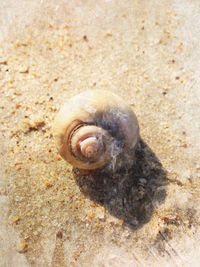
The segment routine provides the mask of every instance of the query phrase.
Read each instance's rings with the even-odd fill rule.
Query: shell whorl
[[[85,163],[88,169],[89,168],[96,168],[97,164],[100,168],[103,165],[108,158],[110,153],[109,148],[109,142],[111,142],[111,138],[107,132],[101,128],[93,125],[84,125],[84,124],[81,126],[76,130],[72,132],[69,142],[71,151],[76,159],[81,161]]]
[[[80,141],[79,145],[81,153],[87,160],[91,161],[91,162],[96,160],[102,153],[104,145],[103,146],[102,140],[100,140],[95,136],[90,136],[88,137],[82,141]]]
[[[68,161],[74,166],[81,169],[96,169],[101,167],[105,165],[109,161],[111,156],[110,145],[112,141],[112,138],[108,132],[100,127],[93,125],[87,124],[80,121],[73,121],[66,130],[63,138],[63,142],[60,151],[61,156]]]
[[[72,98],[61,108],[55,120],[54,127],[54,135],[60,155],[75,167],[88,170],[97,169],[104,166],[114,157],[123,151],[126,155],[128,150],[133,150],[137,145],[139,137],[139,128],[136,116],[128,105],[119,97],[111,92],[101,90],[90,90],[92,91],[87,91]]]

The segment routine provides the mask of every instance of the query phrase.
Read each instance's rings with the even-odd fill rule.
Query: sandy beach
[[[0,15],[0,160],[0,267],[43,267],[92,266],[97,267],[170,266],[199,266],[200,256],[200,85],[200,2],[196,0],[128,0],[124,1],[112,0],[81,1],[53,0],[30,1],[1,0]],[[83,175],[62,159],[57,151],[53,136],[52,127],[54,119],[62,104],[71,97],[89,89],[109,90],[122,97],[134,111],[139,121],[141,141],[136,154],[136,162],[131,170],[123,170],[114,174],[99,173],[93,177]]]

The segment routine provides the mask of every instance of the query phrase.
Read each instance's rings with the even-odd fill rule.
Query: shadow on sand
[[[114,174],[108,174],[103,170],[99,171],[94,174],[86,175],[88,176],[81,175],[79,171],[74,170],[74,175],[76,182],[83,193],[92,200],[102,205],[114,216],[120,219],[123,219],[125,224],[129,226],[131,229],[136,230],[149,221],[154,210],[165,200],[166,192],[166,173],[158,159],[151,149],[141,140],[135,154],[136,160],[133,166],[129,169],[123,169]]]

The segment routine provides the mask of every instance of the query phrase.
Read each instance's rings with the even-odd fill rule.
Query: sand
[[[145,0],[123,1],[114,0],[94,1],[28,1],[22,0],[16,1],[1,1],[0,16],[0,113],[1,142],[0,147],[1,176],[0,183],[0,266],[53,266],[81,266],[108,267],[117,266],[199,266],[200,256],[200,230],[199,226],[200,210],[200,107],[199,30],[200,6],[199,1],[178,0],[168,1]],[[98,173],[92,176],[85,176],[74,169],[60,157],[56,149],[52,131],[53,121],[63,102],[73,96],[88,89],[109,90],[119,95],[132,107],[138,118],[140,127],[141,142],[136,153],[136,164],[129,170],[125,169],[115,174]]]

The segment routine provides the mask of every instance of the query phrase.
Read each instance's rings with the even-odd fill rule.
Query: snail
[[[61,108],[55,119],[53,130],[55,140],[60,156],[77,169],[92,170],[102,168],[108,165],[114,168],[118,165],[124,164],[124,161],[132,161],[134,157],[134,152],[139,140],[139,125],[136,117],[130,106],[129,106],[118,96],[110,91],[98,90],[89,90],[75,96],[66,102]]]

